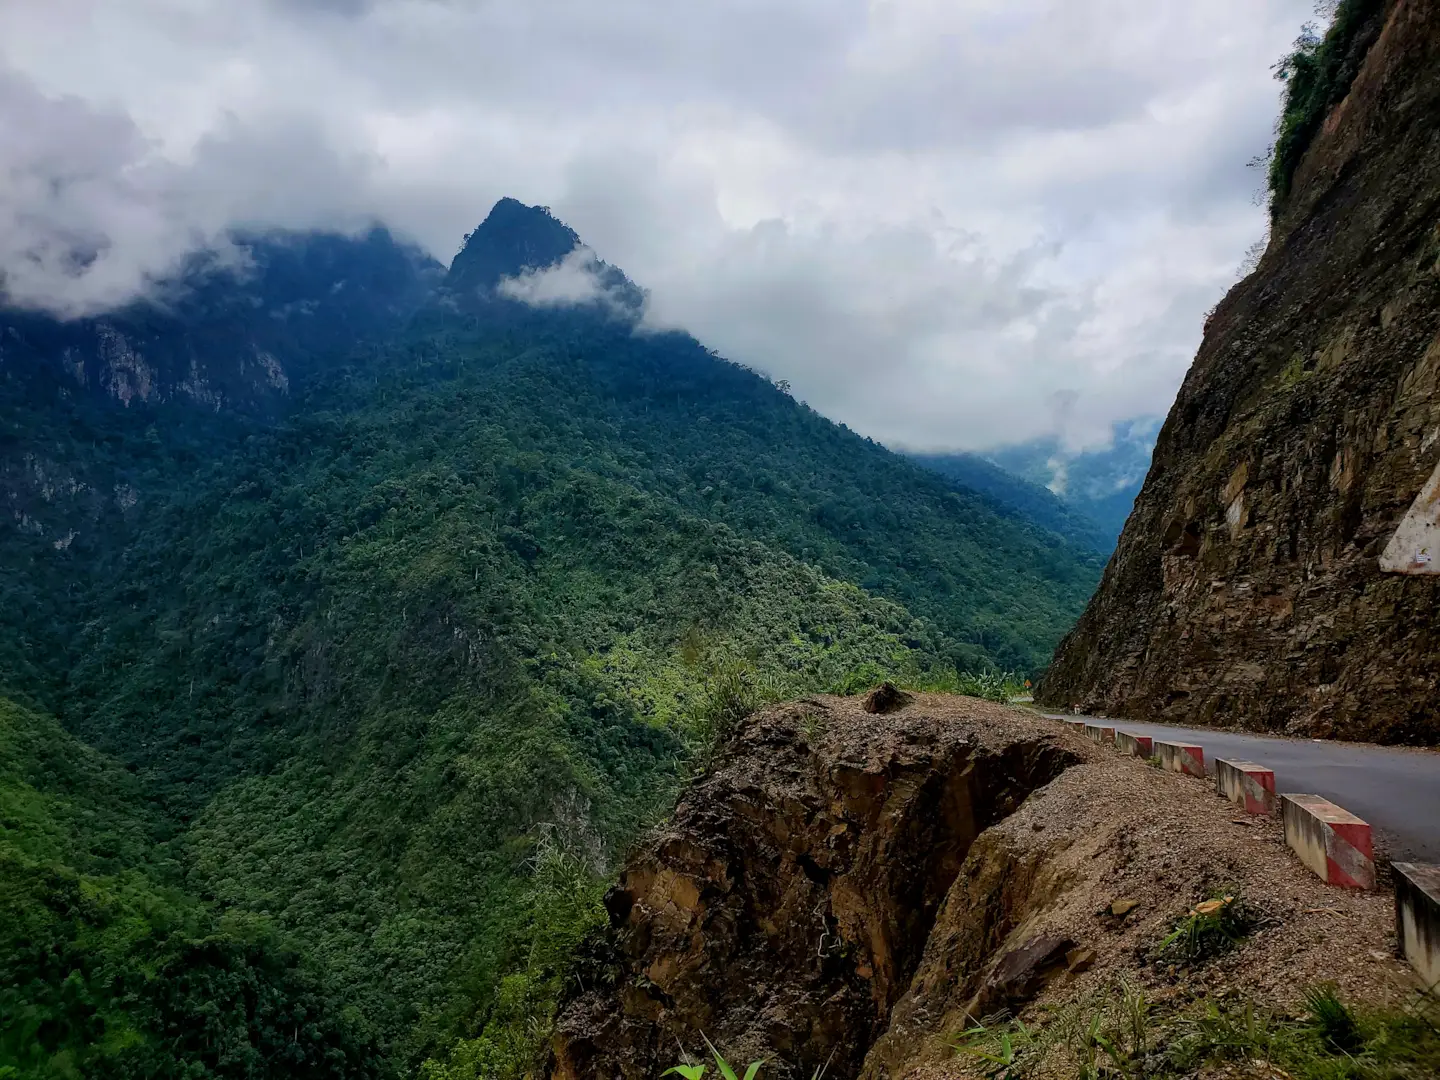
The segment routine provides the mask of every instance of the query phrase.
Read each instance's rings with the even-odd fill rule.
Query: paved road
[[[1376,833],[1377,846],[1394,860],[1440,863],[1440,752],[1389,748],[1341,742],[1303,740],[1115,719],[1097,722],[1167,741],[1185,741],[1204,747],[1207,769],[1212,773],[1215,758],[1248,760],[1269,767],[1275,771],[1277,792],[1319,794],[1369,821]],[[1046,713],[1060,719],[1079,719]]]

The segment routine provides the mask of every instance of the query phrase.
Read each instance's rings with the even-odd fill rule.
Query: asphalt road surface
[[[1093,721],[1160,740],[1192,743],[1204,747],[1207,770],[1213,775],[1215,758],[1252,761],[1275,771],[1277,793],[1301,793],[1321,795],[1371,823],[1378,850],[1394,860],[1440,863],[1440,752],[1331,741],[1307,740],[1111,719]],[[1082,718],[1046,713],[1061,720]]]

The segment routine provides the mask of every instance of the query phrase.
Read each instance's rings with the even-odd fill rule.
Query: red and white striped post
[[[1279,797],[1286,841],[1306,866],[1328,883],[1355,888],[1372,889],[1376,886],[1371,826],[1360,818],[1318,795],[1302,794],[1284,794]]]
[[[1148,736],[1144,736],[1117,729],[1115,733],[1115,745],[1122,753],[1132,756],[1148,759],[1153,756],[1153,739]]]
[[[1275,776],[1272,770],[1251,762],[1216,759],[1216,791],[1251,814],[1273,814],[1276,802]]]
[[[1155,753],[1159,756],[1161,767],[1167,770],[1203,778],[1206,774],[1203,748],[1197,745],[1155,741],[1154,746]]]

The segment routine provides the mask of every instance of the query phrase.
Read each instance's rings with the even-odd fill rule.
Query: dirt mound
[[[889,682],[885,682],[866,695],[862,703],[863,711],[873,714],[884,714],[898,711],[913,700],[912,695],[900,690]]]
[[[612,925],[588,950],[578,988],[562,1009],[549,1072],[564,1078],[652,1077],[703,1046],[702,1032],[735,1059],[769,1058],[768,1076],[807,1076],[829,1060],[831,1076],[898,1077],[954,1059],[945,1042],[975,1015],[1102,987],[1122,972],[1156,996],[1237,985],[1282,1003],[1318,974],[1375,1000],[1401,993],[1406,970],[1391,957],[1389,898],[1340,892],[1314,879],[1290,857],[1274,823],[1242,820],[1201,781],[1163,772],[1096,746],[1068,729],[1030,713],[971,699],[920,695],[900,714],[872,715],[859,699],[817,698],[772,709],[748,719],[665,825],[633,855],[607,900]],[[1196,968],[1151,957],[1177,919],[1220,890],[1242,897],[1256,924],[1243,946]]]

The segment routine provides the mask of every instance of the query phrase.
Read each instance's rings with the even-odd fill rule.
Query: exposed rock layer
[[[1432,744],[1440,742],[1435,690],[1440,674],[1440,625],[1433,619],[1440,585],[1435,577],[1382,574],[1378,557],[1440,459],[1440,128],[1440,0],[1392,0],[1351,90],[1331,113],[1301,161],[1259,268],[1231,291],[1208,320],[1203,343],[1159,438],[1150,473],[1095,599],[1062,645],[1037,697],[1046,703],[1117,715],[1286,730],[1321,736]]]

